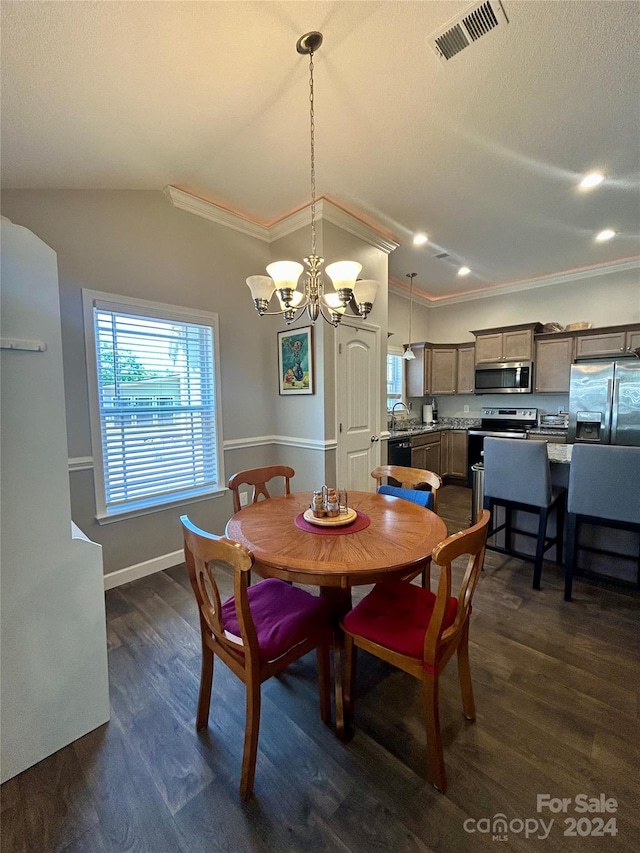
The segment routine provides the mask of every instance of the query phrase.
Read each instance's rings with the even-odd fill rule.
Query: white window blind
[[[151,303],[121,304],[94,299],[92,306],[96,385],[95,394],[98,410],[101,471],[98,514],[115,515],[173,502],[210,492],[219,487],[219,459],[216,388],[216,322],[189,322],[177,308],[175,315]]]
[[[387,410],[391,410],[395,402],[402,401],[403,375],[403,362],[402,355],[390,352],[387,353]]]

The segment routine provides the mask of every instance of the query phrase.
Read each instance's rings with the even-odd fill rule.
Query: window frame
[[[82,289],[82,296],[90,426],[96,507],[96,519],[100,525],[165,510],[173,507],[220,496],[227,493],[223,449],[219,324],[218,314],[174,305],[86,289]],[[104,310],[125,313],[130,311],[144,318],[210,327],[212,331],[213,384],[215,401],[214,407],[216,483],[190,487],[179,493],[166,496],[142,498],[135,506],[107,507],[102,439],[102,422],[98,381],[98,359],[95,329],[94,312],[96,308]]]
[[[387,348],[385,363],[385,367],[388,363],[387,359],[390,356],[399,356],[401,359],[405,350],[401,347],[390,345]],[[402,402],[406,404],[405,395],[404,372],[404,367],[401,362],[401,389],[397,402]],[[385,386],[385,392],[386,410],[388,413],[392,410],[388,407],[389,395]]]

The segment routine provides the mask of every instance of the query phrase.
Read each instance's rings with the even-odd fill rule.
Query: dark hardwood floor
[[[264,686],[255,796],[244,806],[238,796],[244,720],[244,695],[241,683],[217,660],[209,730],[197,736],[194,725],[200,660],[196,610],[184,568],[180,566],[107,592],[112,721],[2,785],[2,852],[11,853],[134,851],[157,853],[212,851],[384,851],[467,851],[497,849],[489,830],[497,814],[510,824],[499,849],[559,851],[637,851],[640,836],[639,773],[640,597],[635,593],[575,581],[573,603],[564,602],[561,568],[545,563],[542,591],[531,590],[532,565],[488,551],[471,618],[471,660],[477,712],[475,724],[463,719],[455,661],[442,677],[441,713],[449,789],[443,797],[425,780],[425,747],[419,683],[366,654],[360,654],[355,737],[345,746],[320,722],[313,654]],[[470,491],[448,485],[441,491],[440,510],[451,533],[466,525],[470,512]],[[615,813],[577,812],[575,797],[615,799]],[[537,796],[572,799],[565,812],[537,811]],[[564,836],[572,821],[579,836]],[[505,835],[498,822],[495,835]]]

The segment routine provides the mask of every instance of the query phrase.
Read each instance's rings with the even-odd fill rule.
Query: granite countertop
[[[567,464],[571,462],[571,457],[574,445],[570,444],[547,443],[547,452],[549,461],[552,462]]]
[[[432,425],[423,424],[415,422],[409,427],[403,429],[389,430],[389,439],[409,437],[416,435],[425,434],[454,429],[458,430],[476,427],[480,425],[480,420],[473,418],[443,418]]]

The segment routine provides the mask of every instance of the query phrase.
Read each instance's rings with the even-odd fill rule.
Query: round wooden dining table
[[[403,499],[374,493],[354,491],[349,493],[349,506],[369,519],[369,526],[359,530],[357,522],[330,530],[318,527],[317,532],[299,528],[294,521],[310,507],[311,492],[300,492],[261,501],[243,508],[230,519],[226,527],[226,536],[250,549],[254,554],[257,571],[262,575],[318,586],[329,596],[332,590],[349,592],[352,586],[373,583],[417,573],[430,558],[433,548],[448,535],[444,521],[430,510]]]
[[[226,536],[250,549],[254,554],[256,571],[264,577],[274,577],[303,584],[319,586],[321,595],[330,600],[336,621],[334,657],[336,732],[341,739],[345,739],[341,651],[343,639],[337,623],[351,607],[351,587],[412,576],[428,568],[432,551],[448,534],[444,521],[430,510],[400,498],[357,491],[349,493],[349,506],[359,514],[352,524],[330,530],[324,528],[300,529],[295,520],[310,507],[312,493],[302,492],[263,500],[243,508],[230,519],[226,527]]]

